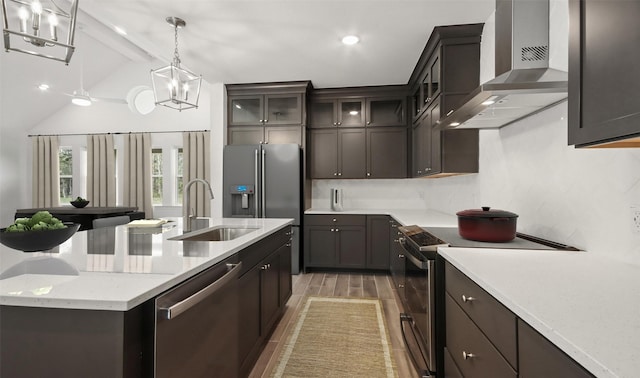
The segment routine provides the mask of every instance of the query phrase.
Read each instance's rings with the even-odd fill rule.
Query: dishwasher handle
[[[226,264],[229,269],[224,275],[209,285],[190,296],[168,307],[160,307],[157,309],[159,318],[170,320],[178,316],[203,300],[207,297],[213,294],[237,277],[242,267],[242,262],[235,264]]]

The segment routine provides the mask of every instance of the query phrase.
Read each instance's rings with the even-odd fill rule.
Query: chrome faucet
[[[197,178],[189,181],[185,186],[183,192],[183,201],[184,199],[183,208],[183,232],[187,232],[191,231],[192,225],[192,220],[196,217],[192,212],[190,201],[190,187],[194,184],[198,182],[204,184],[207,188],[209,192],[211,200],[214,198],[213,192],[211,186],[208,181],[201,179]]]

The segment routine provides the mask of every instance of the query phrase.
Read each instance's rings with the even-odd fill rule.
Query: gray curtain
[[[106,207],[111,206],[116,206],[116,188],[115,165],[115,153],[113,135],[109,134],[104,134],[100,135],[88,135],[87,144],[87,199],[91,201],[90,205]]]
[[[196,178],[203,179],[211,184],[210,132],[206,131],[202,132],[183,132],[183,182],[185,189],[187,183],[191,180]],[[211,199],[209,193],[203,185],[198,183],[191,186],[191,207],[195,210],[194,215],[209,217],[210,211]]]
[[[59,142],[57,136],[34,136],[32,142],[32,151],[33,155],[32,166],[32,206],[36,208],[45,207],[56,207],[60,205],[59,199],[60,195],[59,162]]]
[[[124,164],[123,183],[124,187],[123,202],[124,206],[136,207],[140,210],[145,212],[145,218],[153,218],[152,189],[151,135],[147,132],[124,135]]]

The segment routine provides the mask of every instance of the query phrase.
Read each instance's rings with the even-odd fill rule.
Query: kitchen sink
[[[259,229],[257,228],[231,227],[217,226],[216,227],[200,230],[169,238],[167,240],[188,241],[225,241],[232,240],[257,230]]]

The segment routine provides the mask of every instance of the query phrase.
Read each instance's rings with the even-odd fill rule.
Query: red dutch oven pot
[[[473,209],[461,211],[456,213],[458,217],[458,228],[460,236],[466,239],[487,242],[507,242],[513,240],[516,235],[516,225],[518,215],[508,211],[491,209],[490,207],[482,207],[482,209]]]

